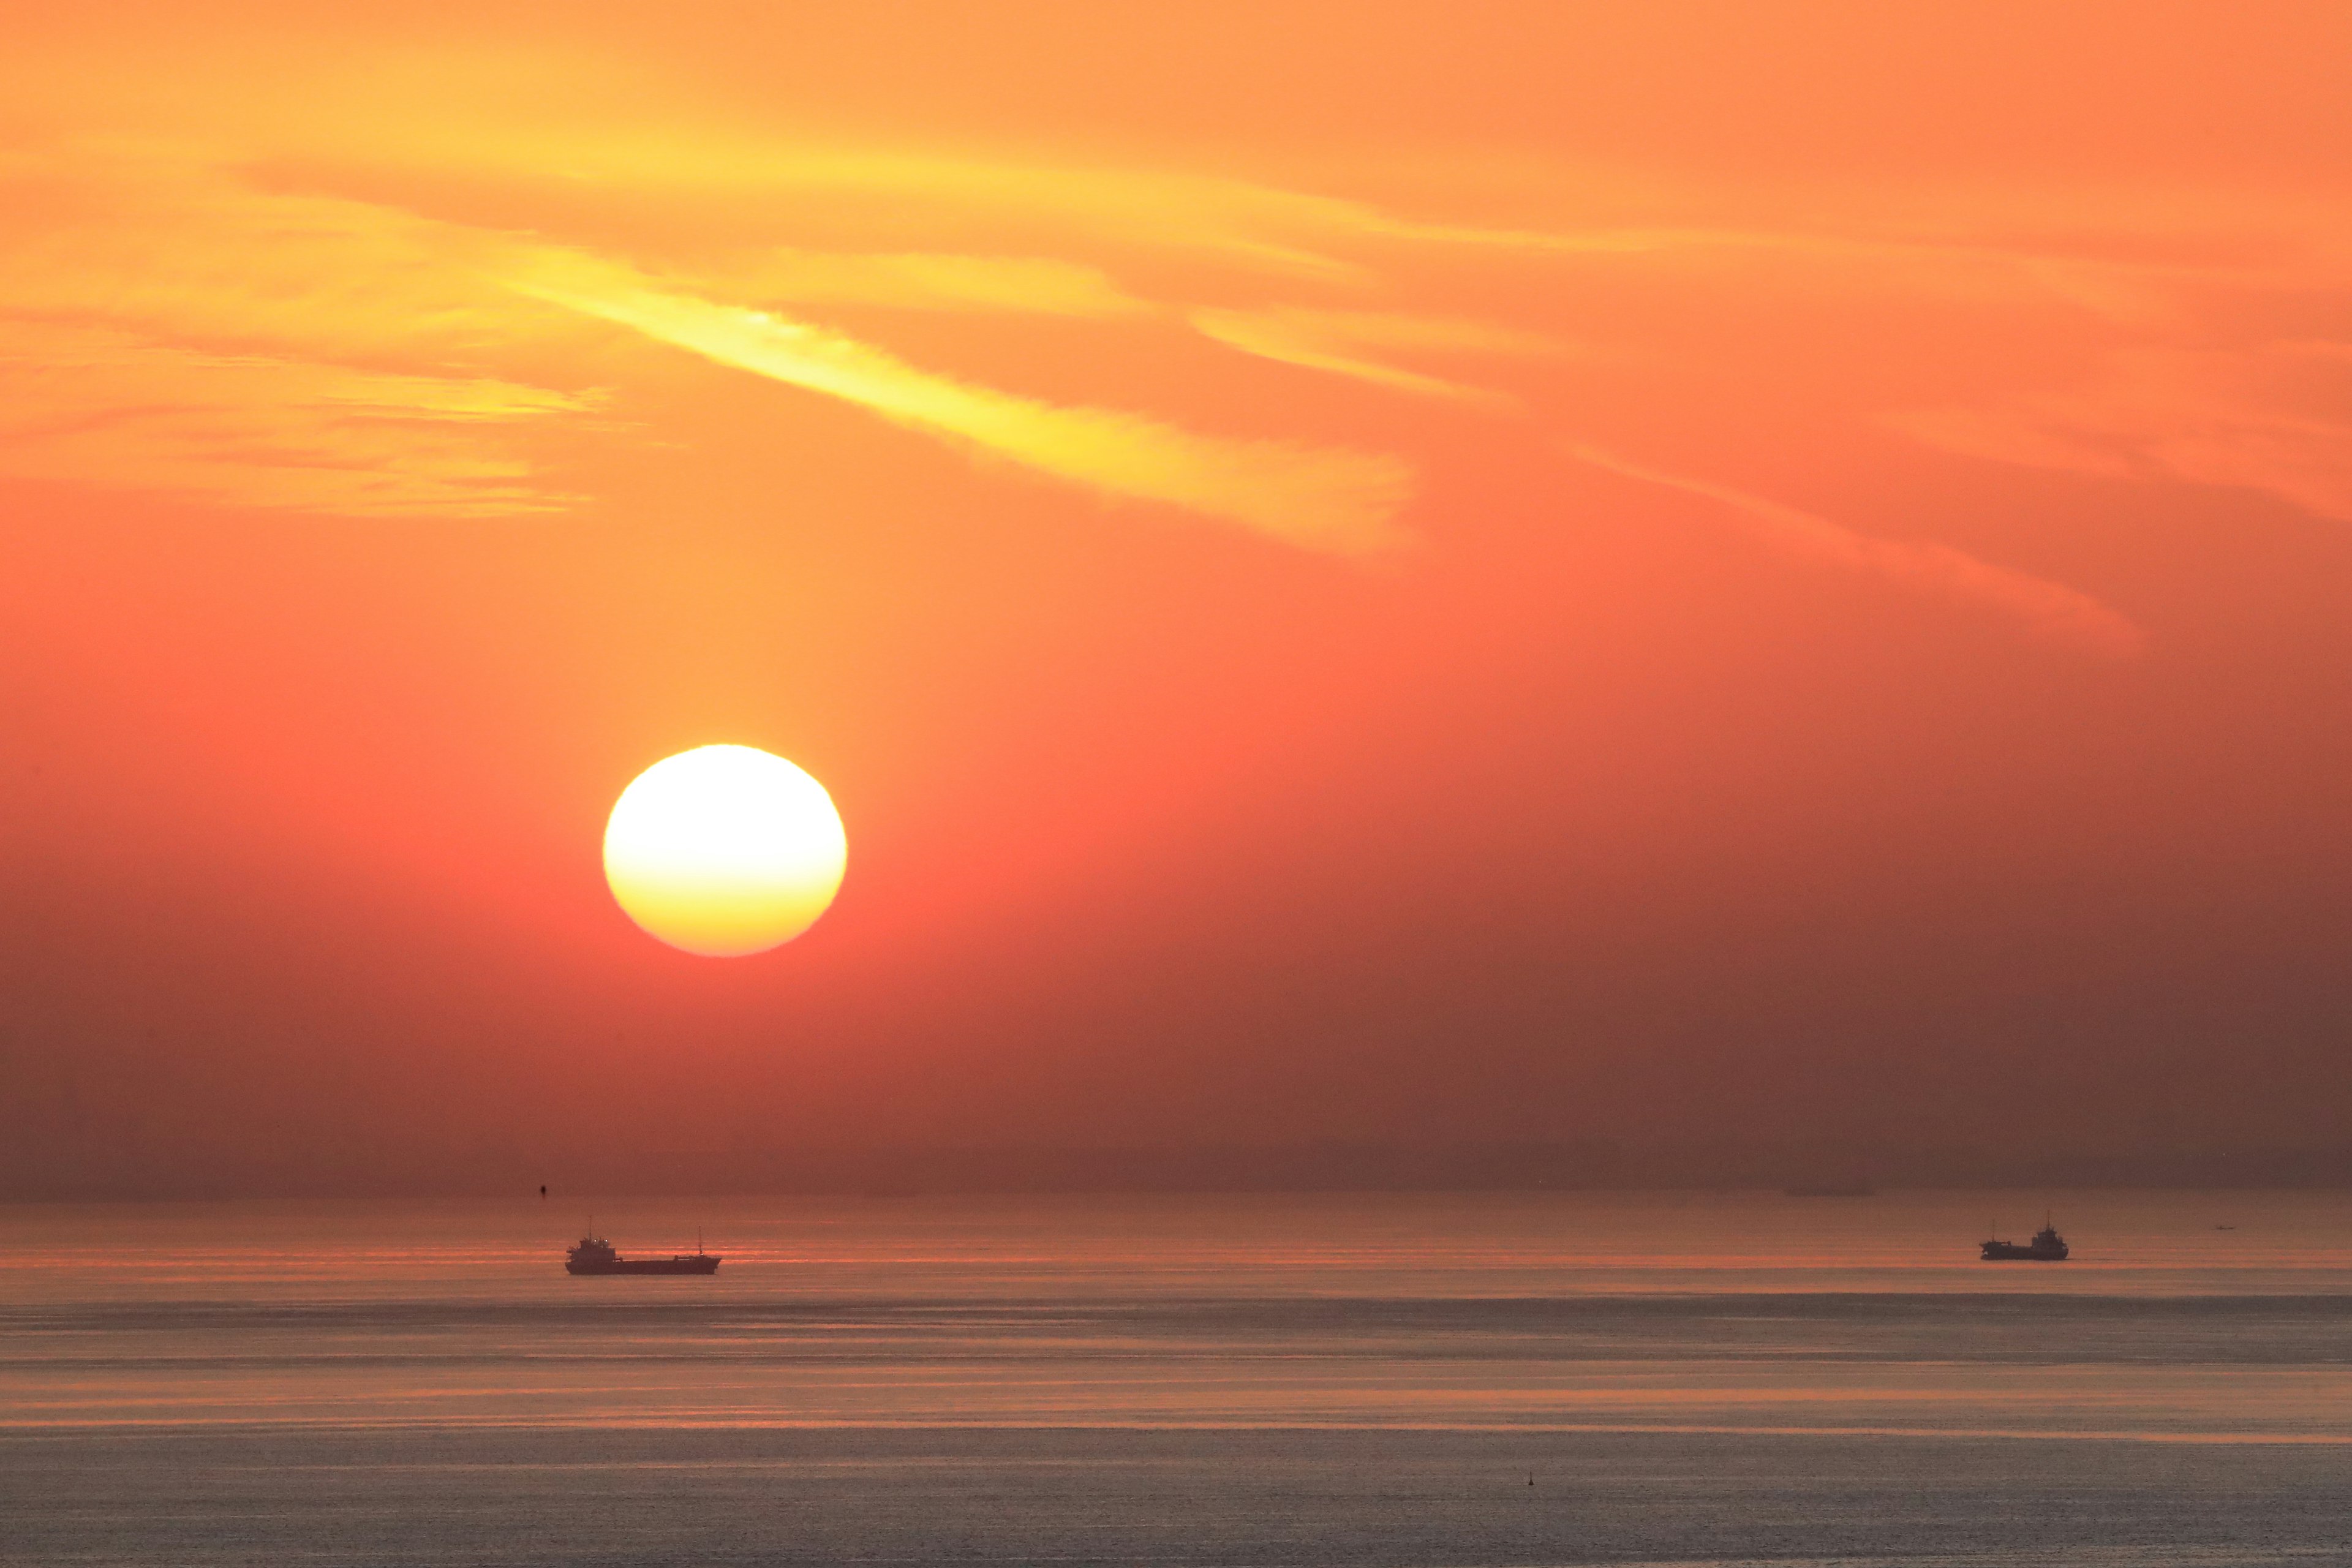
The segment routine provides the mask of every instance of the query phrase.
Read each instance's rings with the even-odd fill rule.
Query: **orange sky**
[[[97,17],[17,16],[0,71],[0,1074],[16,1191],[117,1171],[169,1192],[283,1166],[330,1185],[611,1148],[1823,1138],[2016,1148],[2277,1148],[2342,1142],[2352,771],[2352,23],[2330,7],[1433,6],[106,6]],[[824,780],[849,826],[850,878],[814,932],[759,960],[701,962],[645,939],[604,890],[597,839],[619,788],[660,756],[713,741],[765,746]]]

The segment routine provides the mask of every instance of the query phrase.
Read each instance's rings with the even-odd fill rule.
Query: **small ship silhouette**
[[[2059,1261],[2069,1258],[2069,1247],[2046,1216],[2044,1227],[2034,1235],[2030,1243],[2022,1245],[1998,1239],[1988,1239],[1981,1244],[1981,1259],[1990,1261],[2011,1260]]]
[[[661,1258],[624,1259],[609,1242],[594,1235],[592,1223],[589,1233],[567,1252],[566,1270],[570,1275],[713,1275],[723,1258],[703,1251],[698,1237],[698,1253]]]

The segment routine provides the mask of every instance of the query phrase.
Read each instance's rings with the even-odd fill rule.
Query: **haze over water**
[[[697,1225],[728,1261],[714,1279],[569,1279],[560,1255],[585,1221],[579,1201],[17,1206],[0,1211],[0,1493],[15,1563],[541,1563],[880,1561],[1269,1563],[2263,1563],[2336,1556],[2352,1514],[2352,1202],[2337,1194],[2098,1194],[2054,1200],[2077,1257],[2058,1267],[1974,1262],[1988,1221],[2021,1237],[2042,1215],[2019,1194],[1895,1194],[1866,1200],[1619,1194],[599,1202],[594,1223],[630,1255],[691,1248]]]

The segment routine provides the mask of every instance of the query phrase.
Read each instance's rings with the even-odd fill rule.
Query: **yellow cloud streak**
[[[651,287],[639,274],[574,253],[543,251],[528,258],[508,280],[520,293],[625,327],[710,360],[841,399],[902,426],[956,440],[1057,479],[1113,495],[1168,504],[1238,523],[1296,544],[1340,552],[1365,552],[1400,542],[1392,519],[1412,490],[1412,469],[1394,457],[1279,442],[1206,437],[1119,410],[1061,406],[922,371],[879,349],[823,328]]]
[[[1788,552],[1956,600],[1998,609],[2043,635],[2110,658],[2132,658],[2143,650],[2146,637],[2137,626],[2105,605],[2070,587],[1987,563],[1936,542],[1886,540],[1862,535],[1826,519],[1725,486],[1643,468],[1589,444],[1563,443],[1565,452],[1583,462],[1625,478],[1714,500],[1744,518],[1754,535]]]

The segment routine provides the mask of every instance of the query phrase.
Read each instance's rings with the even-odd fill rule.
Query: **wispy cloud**
[[[1205,308],[1193,310],[1189,319],[1202,333],[1244,353],[1281,363],[1336,374],[1394,391],[1477,404],[1503,409],[1517,407],[1517,400],[1502,392],[1410,369],[1367,355],[1368,349],[1450,355],[1540,356],[1559,353],[1559,346],[1542,335],[1462,319],[1397,312],[1348,311],[1279,307],[1249,310]]]
[[[213,354],[161,345],[117,331],[47,324],[0,322],[0,472],[23,477],[173,491],[242,505],[356,516],[506,515],[554,510],[571,499],[549,492],[529,464],[493,437],[495,426],[588,410],[591,398],[491,378],[428,376],[366,371],[261,355]]]
[[[1563,449],[1576,459],[1639,482],[1667,488],[1717,502],[1759,540],[1793,555],[1884,580],[1912,591],[1998,610],[2037,633],[2105,657],[2126,658],[2141,652],[2146,637],[2137,626],[2103,603],[2065,585],[1990,563],[1937,542],[1888,540],[1864,535],[1827,519],[1726,486],[1636,465],[1589,443],[1563,443]]]
[[[46,215],[0,257],[0,323],[13,323],[11,470],[334,511],[528,510],[563,504],[492,428],[520,418],[578,414],[596,400],[587,391],[536,387],[510,374],[452,372],[453,364],[583,360],[589,318],[863,406],[896,423],[1105,495],[1171,505],[1316,550],[1355,554],[1394,543],[1414,473],[1401,457],[1274,438],[1199,433],[1139,411],[1064,405],[920,369],[887,351],[748,301],[1097,319],[1172,317],[1170,308],[1126,292],[1097,267],[1069,258],[956,251],[822,251],[779,246],[658,277],[624,263],[333,195],[255,186],[202,153],[120,149],[20,159],[0,174],[38,189],[12,206]],[[860,171],[918,188],[939,168],[927,160],[816,159],[802,176],[846,179]],[[1104,221],[1146,220],[1148,206],[1107,180],[1090,186]],[[1037,202],[1046,180],[1034,172],[999,171],[996,198]],[[42,326],[99,333],[69,344]]]
[[[2114,354],[2096,381],[2075,389],[2016,394],[1990,405],[1899,411],[1885,416],[1886,424],[1931,445],[1960,454],[2018,465],[2116,478],[2177,480],[2258,490],[2319,516],[2352,522],[2352,397],[2340,384],[2315,387],[2305,373],[2335,358],[2352,358],[2345,344],[2301,340],[2246,351],[2141,350]]]
[[[144,151],[19,157],[0,173],[0,198],[16,219],[9,245],[0,247],[0,473],[110,487],[163,489],[234,504],[348,515],[491,516],[558,510],[572,501],[515,447],[517,427],[581,416],[599,405],[593,392],[542,385],[482,360],[513,362],[560,316],[509,300],[468,266],[467,237],[372,203],[253,191],[200,157]]]
[[[1175,168],[822,143],[718,125],[678,102],[635,125],[606,114],[626,62],[559,113],[522,112],[497,95],[503,68],[453,77],[437,53],[326,93],[306,74],[249,101],[128,66],[100,110],[21,64],[0,64],[17,115],[52,129],[0,149],[0,321],[11,357],[0,374],[8,469],[331,510],[509,512],[564,504],[563,484],[528,461],[529,430],[586,417],[604,384],[624,408],[643,362],[610,327],[854,405],[915,433],[1097,494],[1171,506],[1316,550],[1359,554],[1394,542],[1417,475],[1410,437],[1385,430],[1372,451],[1328,433],[1361,399],[1304,408],[1314,440],[1283,439],[1307,379],[1198,351],[1195,333],[1257,360],[1557,430],[1611,397],[1679,420],[1687,390],[1717,418],[1773,418],[1776,388],[1804,397],[1830,462],[1838,432],[1886,422],[1936,446],[2040,467],[2252,488],[2329,516],[2352,517],[2352,422],[2340,405],[2294,393],[2287,353],[2252,350],[2196,312],[2199,299],[2237,289],[2265,334],[2319,333],[2352,277],[2352,243],[2341,217],[2247,195],[2069,204],[2048,192],[1795,193],[1786,205],[1591,172],[1484,170],[1458,201],[1352,173],[1346,195]],[[2121,647],[2137,634],[2082,595],[1931,543],[1875,540],[1777,503],[1579,450],[1627,476],[1708,497],[1789,551]],[[1118,381],[1089,407],[1019,393],[1029,331]],[[1979,329],[2037,348],[2054,321],[2063,353],[2011,356]],[[903,316],[851,335],[840,318],[878,309]],[[197,103],[215,142],[180,139]],[[2324,372],[2326,345],[2294,351]],[[2067,387],[2085,362],[2109,370]]]
[[[1153,313],[1158,307],[1124,290],[1098,268],[1050,258],[928,252],[852,253],[777,248],[706,280],[715,289],[761,304],[859,305],[924,310],[971,311],[1102,319]]]
[[[278,353],[308,359],[381,362],[402,355],[475,362],[488,354],[509,359],[562,317],[531,310],[485,279],[474,261],[487,237],[369,200],[260,190],[197,154],[147,151],[62,154],[0,178],[0,199],[13,217],[9,243],[0,247],[0,316],[102,325],[193,348]]]
[[[1361,281],[1371,275],[1362,261],[1339,254],[1329,241],[1377,233],[1394,222],[1375,205],[1276,185],[1150,165],[1051,163],[744,136],[672,127],[522,123],[455,116],[440,123],[392,122],[380,114],[366,121],[307,120],[303,137],[288,137],[273,152],[290,167],[331,179],[341,167],[506,179],[534,187],[558,170],[570,181],[621,199],[646,193],[772,207],[786,202],[800,215],[864,229],[919,228],[932,243],[972,253],[998,247],[1008,231],[1035,237],[1039,243],[1081,250],[1107,245],[1211,262],[1249,274],[1328,284]]]
[[[880,349],[815,325],[659,289],[627,268],[573,253],[540,251],[520,261],[509,280],[518,290],[732,366],[848,402],[905,426],[953,439],[1054,478],[1117,497],[1165,503],[1241,524],[1297,544],[1342,552],[1368,552],[1399,542],[1394,517],[1412,491],[1412,471],[1401,459],[1381,454],[1202,435],[1126,411],[1056,405],[923,371]]]

